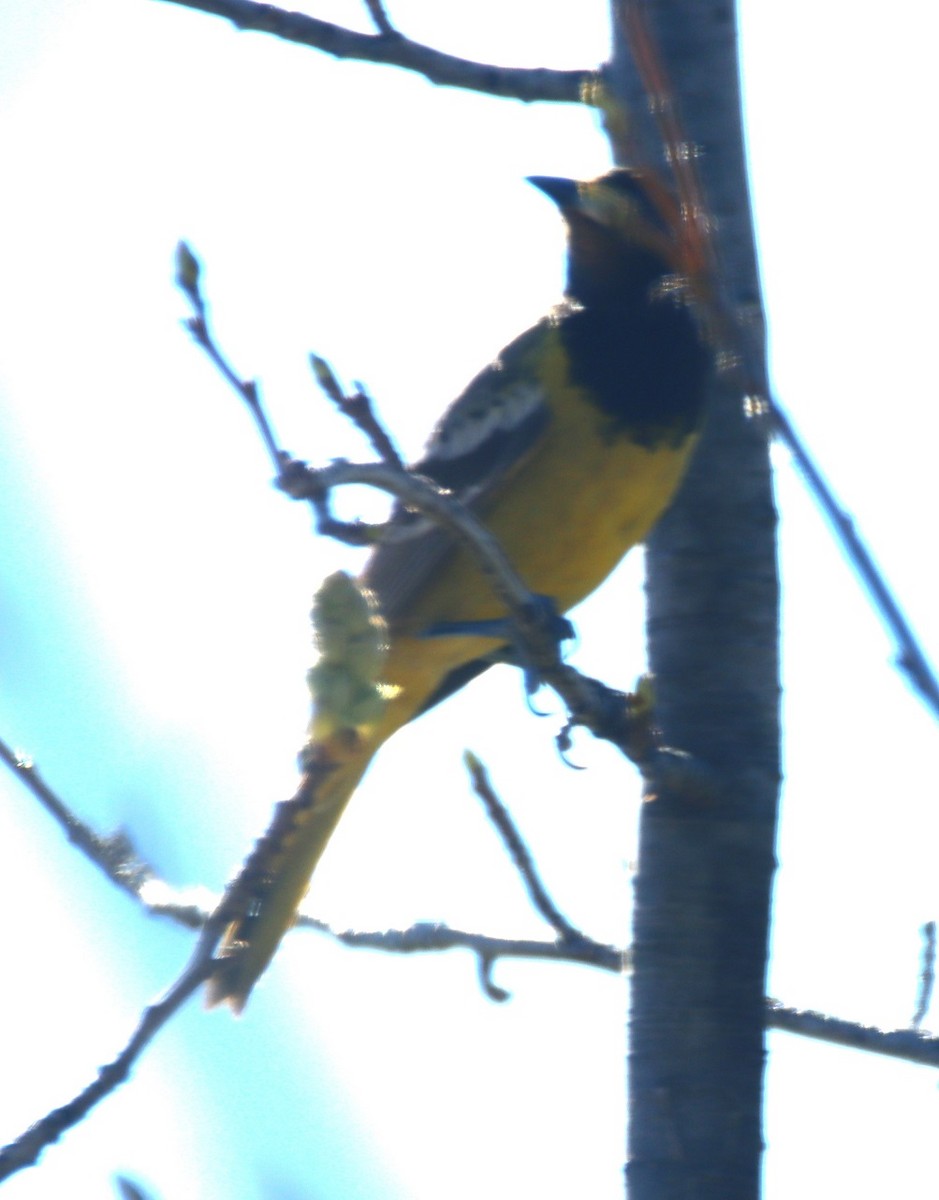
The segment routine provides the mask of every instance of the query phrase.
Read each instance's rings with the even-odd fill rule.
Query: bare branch
[[[129,839],[122,835],[103,837],[78,818],[40,777],[37,767],[0,741],[0,757],[68,834],[69,838],[106,877],[136,900],[148,914],[165,917],[188,929],[204,929],[218,907],[218,897],[202,888],[175,888],[158,878],[150,865],[137,855]],[[596,966],[608,970],[620,970],[625,953],[574,931],[575,936],[557,941],[504,939],[453,929],[441,923],[420,923],[403,930],[370,931],[338,930],[311,915],[300,913],[295,926],[323,933],[349,946],[358,946],[400,953],[431,952],[464,947],[489,960],[504,957],[534,958]],[[552,921],[562,934],[571,927],[560,917],[561,927]]]
[[[936,942],[936,922],[930,921],[922,926],[923,946],[917,1004],[911,1023],[914,1028],[919,1028],[930,1006],[935,982]]]
[[[365,4],[376,28],[380,34],[391,36],[400,36],[393,26],[381,0],[365,0]]]
[[[0,741],[0,757],[59,823],[74,844],[113,882],[134,897],[149,913],[164,916],[202,932],[189,965],[165,996],[145,1010],[133,1035],[119,1055],[100,1071],[96,1080],[66,1104],[48,1114],[0,1152],[0,1181],[36,1162],[42,1151],[83,1118],[97,1103],[126,1080],[131,1069],[157,1033],[216,968],[215,947],[243,892],[243,877],[229,889],[221,905],[212,897],[172,888],[157,878],[124,839],[117,854],[118,838],[103,838],[77,818],[41,778],[34,765]],[[405,954],[467,949],[477,956],[481,986],[492,1000],[505,1001],[510,994],[492,982],[492,965],[502,957],[582,965],[617,973],[628,966],[628,952],[582,935],[559,913],[539,880],[529,853],[476,759],[468,760],[473,781],[526,884],[534,904],[561,936],[555,940],[498,938],[449,927],[442,923],[419,923],[402,930],[338,930],[306,913],[299,915],[295,926],[326,934],[348,946]],[[926,1065],[939,1066],[939,1039],[914,1029],[886,1031],[807,1010],[800,1010],[767,1000],[767,1025],[787,1032]],[[921,993],[914,1023],[922,1018],[928,1003],[932,963],[927,925]]]
[[[378,34],[360,33],[314,17],[250,0],[167,0],[183,7],[219,16],[231,21],[238,29],[271,34],[283,40],[320,50],[337,58],[364,61],[398,67],[421,75],[434,84],[461,88],[486,94],[529,102],[537,101],[583,103],[598,75],[596,71],[503,67],[460,58],[412,41],[375,18],[375,12],[383,12],[378,5],[370,2],[369,7],[380,29]]]
[[[264,838],[213,910],[190,900],[155,877],[151,869],[136,856],[125,838],[116,853],[117,839],[104,839],[76,817],[40,777],[33,764],[0,741],[0,756],[66,832],[72,842],[112,881],[135,898],[146,910],[202,930],[189,965],[163,997],[145,1009],[134,1032],[122,1051],[98,1072],[96,1079],[68,1102],[45,1115],[0,1151],[0,1182],[36,1162],[43,1151],[84,1118],[101,1101],[129,1077],[131,1069],[159,1031],[219,966],[214,956],[222,932],[249,900],[253,882],[252,867]],[[398,953],[435,952],[458,948],[470,949],[477,957],[481,984],[492,1000],[506,1000],[509,994],[491,981],[491,967],[498,958],[509,957],[573,963],[619,972],[625,956],[619,949],[593,941],[576,931],[557,914],[554,923],[564,935],[556,942],[494,938],[433,924],[420,924],[401,931],[336,931],[312,917],[301,914],[296,924],[325,933],[350,946],[360,946]],[[277,807],[272,828],[284,817],[292,801]],[[512,840],[503,832],[507,843],[522,845],[517,833]],[[531,878],[535,870],[529,861],[525,879]],[[522,868],[516,845],[512,858]]]
[[[774,431],[788,448],[816,501],[831,524],[837,537],[888,630],[898,645],[897,664],[935,715],[939,717],[939,682],[887,582],[875,563],[849,515],[839,504],[817,465],[796,432],[790,420],[776,402],[767,401]]]
[[[489,960],[504,957],[541,958],[592,965],[612,970],[619,970],[624,956],[621,950],[596,942],[573,927],[555,907],[538,875],[530,854],[506,809],[492,789],[482,764],[472,755],[466,759],[474,785],[524,881],[536,908],[562,937],[555,942],[495,938],[448,928],[444,923],[421,923],[400,931],[339,931],[309,914],[298,915],[297,926],[321,932],[346,944],[402,953],[466,948]],[[129,839],[122,835],[103,837],[78,818],[41,778],[35,765],[0,741],[0,757],[65,830],[71,840],[108,879],[130,895],[151,915],[166,917],[189,929],[204,929],[219,906],[217,897],[202,889],[176,889],[157,877],[151,866],[137,855]]]
[[[836,1018],[818,1012],[787,1007],[774,1000],[767,1000],[766,1025],[774,1028],[839,1045],[901,1059],[922,1065],[939,1066],[939,1037],[928,1035],[916,1029],[883,1030],[878,1028]]]
[[[212,918],[205,926],[189,965],[163,997],[146,1008],[132,1036],[117,1057],[100,1069],[95,1080],[64,1105],[51,1111],[12,1142],[0,1150],[0,1182],[36,1162],[44,1149],[59,1140],[63,1133],[77,1124],[100,1102],[128,1078],[132,1067],[159,1031],[216,969],[214,952],[228,918],[226,913],[222,912]]]
[[[623,969],[625,954],[621,949],[595,941],[583,935],[569,941],[499,938],[452,928],[444,923],[418,923],[402,930],[366,931],[352,930],[338,931],[312,917],[301,915],[296,925],[321,931],[346,945],[403,954],[437,952],[460,948],[471,950],[481,958],[491,961],[504,957],[534,959],[592,966],[617,973]]]
[[[355,464],[342,460],[337,460],[322,468],[311,468],[298,461],[287,464],[278,484],[293,500],[318,501],[333,488],[353,484],[365,484],[391,494],[407,507],[419,511],[444,527],[474,555],[479,566],[501,601],[516,616],[532,604],[533,598],[494,536],[470,511],[450,494],[425,477],[395,468],[386,463]]]
[[[583,940],[585,935],[569,923],[551,899],[538,873],[528,848],[503,803],[493,789],[484,765],[475,755],[468,751],[464,754],[464,761],[471,778],[474,790],[485,806],[486,812],[499,834],[510,858],[521,876],[534,907],[557,932],[563,942],[577,942]]]
[[[366,436],[381,461],[405,470],[406,466],[387,431],[378,419],[371,401],[362,384],[356,383],[354,393],[347,395],[340,386],[328,361],[314,354],[310,354],[310,361],[317,383],[330,400],[335,404],[340,413],[352,421]]]
[[[139,858],[129,838],[122,832],[103,837],[77,817],[43,779],[31,758],[13,750],[0,739],[0,758],[59,824],[70,841],[118,887],[138,899],[142,889],[153,876],[151,868]]]
[[[176,249],[176,283],[189,299],[196,315],[184,323],[188,331],[230,385],[249,408],[276,471],[280,471],[284,458],[279,451],[272,427],[261,403],[258,387],[254,380],[247,380],[238,375],[219,348],[209,327],[207,307],[200,287],[201,265],[187,244],[181,240]]]

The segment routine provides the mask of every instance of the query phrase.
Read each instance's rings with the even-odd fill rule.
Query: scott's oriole
[[[642,541],[673,497],[697,439],[712,356],[699,330],[682,275],[681,234],[641,172],[617,168],[590,183],[536,176],[530,181],[555,202],[568,225],[568,269],[565,303],[515,340],[475,378],[437,424],[416,471],[450,490],[474,510],[492,531],[532,592],[550,598],[561,613],[580,602],[604,580],[631,547]],[[374,550],[361,576],[386,622],[388,651],[380,674],[389,699],[373,724],[335,736],[313,732],[307,760],[324,764],[308,802],[298,808],[250,913],[229,930],[209,1000],[226,1000],[239,1010],[288,929],[326,844],[375,752],[396,730],[483,671],[504,649],[504,638],[468,634],[468,624],[505,617],[472,557],[442,530],[400,509],[393,517],[389,538]],[[450,625],[453,636],[423,636]]]

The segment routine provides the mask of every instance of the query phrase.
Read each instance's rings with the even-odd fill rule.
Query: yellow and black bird
[[[644,174],[630,169],[616,169],[589,183],[544,176],[529,180],[556,203],[568,227],[568,270],[564,304],[508,345],[442,416],[415,470],[450,490],[472,508],[495,535],[529,588],[565,612],[595,590],[633,545],[642,541],[676,492],[698,435],[712,357],[689,299],[681,227]],[[307,761],[326,763],[306,804],[299,807],[249,916],[230,929],[209,998],[240,1008],[288,928],[329,838],[376,751],[399,728],[471,680],[505,653],[504,636],[483,636],[474,626],[506,616],[472,558],[445,532],[401,510],[393,517],[390,537],[373,551],[359,581],[373,593],[386,626],[387,654],[380,673],[389,698],[378,717],[352,731],[312,731]],[[451,627],[451,636],[425,635]]]

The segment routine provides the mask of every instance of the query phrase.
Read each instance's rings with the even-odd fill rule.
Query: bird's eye
[[[581,212],[601,225],[614,228],[628,226],[640,215],[639,208],[633,195],[612,188],[597,180],[579,183],[579,205]]]
[[[664,221],[644,191],[634,180],[618,176],[611,180],[606,178],[587,182],[580,185],[580,211],[598,224],[621,235],[626,235],[630,240],[656,237],[669,234]]]
[[[578,184],[579,212],[602,227],[626,238],[632,244],[642,244],[662,250],[673,234],[663,216],[638,180],[626,172],[614,172],[602,178]]]

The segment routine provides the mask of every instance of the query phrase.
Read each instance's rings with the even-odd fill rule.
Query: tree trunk
[[[647,548],[648,634],[658,717],[668,745],[689,753],[714,775],[716,790],[705,798],[686,789],[664,790],[642,809],[634,916],[629,1062],[628,1193],[632,1200],[755,1200],[760,1190],[764,1000],[779,772],[778,594],[775,549],[775,520],[765,426],[745,416],[739,387],[717,384],[702,444],[680,495],[656,530]],[[716,217],[723,285],[744,325],[746,372],[758,388],[765,388],[765,354],[740,114],[735,12],[732,0],[658,0],[645,7],[677,97],[684,131],[701,152],[697,163],[711,214]],[[613,66],[614,88],[638,116],[646,107],[622,34],[618,32]]]

